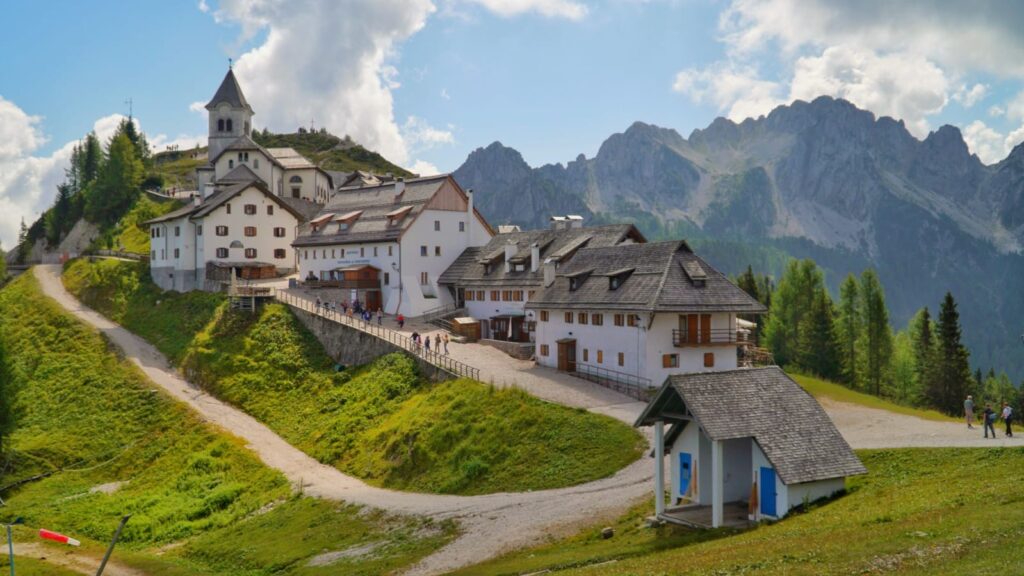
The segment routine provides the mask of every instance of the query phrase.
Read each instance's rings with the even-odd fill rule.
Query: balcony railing
[[[685,330],[674,329],[672,332],[673,344],[676,347],[686,347],[712,345],[745,344],[757,344],[752,335],[732,329],[721,329],[699,330],[692,332]]]

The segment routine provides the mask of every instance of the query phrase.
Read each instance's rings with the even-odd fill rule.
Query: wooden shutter
[[[704,343],[711,343],[711,314],[700,314],[700,320],[701,342]]]

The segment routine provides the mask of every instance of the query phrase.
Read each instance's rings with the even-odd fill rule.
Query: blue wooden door
[[[762,515],[777,517],[776,493],[775,474],[773,469],[768,467],[761,467],[760,472],[760,511]]]
[[[679,492],[680,496],[686,496],[689,490],[692,477],[692,455],[684,452],[679,452]]]

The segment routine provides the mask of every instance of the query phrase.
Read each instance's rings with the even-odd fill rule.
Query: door
[[[558,371],[573,372],[576,370],[576,340],[566,340],[557,342],[558,352]]]
[[[690,498],[690,491],[692,475],[692,457],[691,453],[679,452],[679,494],[681,497]]]
[[[366,292],[366,306],[370,311],[375,312],[382,307],[381,304],[381,292],[377,290],[371,290]]]
[[[698,315],[692,314],[687,316],[687,321],[686,342],[691,345],[697,343],[698,330]]]
[[[456,302],[456,307],[461,308],[465,307],[465,289],[461,287],[457,289]]]
[[[775,474],[773,469],[768,467],[760,467],[760,510],[761,514],[774,517],[777,517]]]
[[[711,314],[701,314],[700,319],[701,343],[711,343]]]

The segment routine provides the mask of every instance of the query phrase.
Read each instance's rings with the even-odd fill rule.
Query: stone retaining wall
[[[395,352],[401,352],[414,358],[422,375],[434,381],[440,382],[453,378],[451,374],[440,369],[426,361],[411,354],[402,348],[372,335],[349,326],[335,322],[295,307],[290,307],[291,311],[299,320],[318,340],[328,354],[338,363],[347,366],[367,364],[384,355]]]
[[[535,350],[535,343],[529,343],[512,342],[489,339],[480,339],[478,342],[498,349],[512,357],[523,360],[528,360],[534,357]]]

